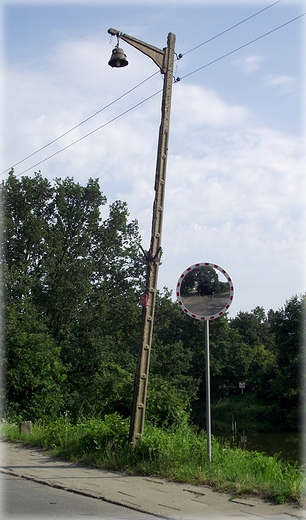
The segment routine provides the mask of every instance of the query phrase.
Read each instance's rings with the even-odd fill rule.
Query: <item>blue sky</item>
[[[159,273],[159,289],[165,286],[174,291],[179,276],[189,266],[198,262],[213,262],[224,268],[234,280],[235,295],[230,314],[234,316],[239,310],[248,311],[259,305],[267,310],[280,308],[291,295],[305,293],[305,94],[305,17],[286,23],[306,12],[305,2],[282,0],[255,16],[251,16],[270,5],[274,1],[237,1],[155,2],[134,1],[90,2],[2,2],[2,106],[4,135],[1,172],[12,166],[107,105],[158,71],[154,62],[122,41],[130,65],[121,70],[111,69],[107,64],[116,41],[106,31],[112,27],[161,48],[165,47],[169,31],[176,34],[176,53],[184,56],[176,62],[175,77],[183,78],[173,88],[163,236],[163,261]],[[138,219],[144,248],[149,247],[157,141],[160,118],[161,94],[157,95],[111,123],[107,123],[162,88],[163,77],[158,73],[122,99],[52,145],[14,168],[17,175],[29,168],[28,175],[39,169],[49,179],[69,176],[83,184],[91,177],[99,179],[102,190],[110,203],[118,199],[128,202],[131,219]],[[102,125],[107,125],[68,149],[34,167],[40,161]],[[283,24],[287,25],[249,45],[246,44]],[[235,28],[217,36],[238,23]]]

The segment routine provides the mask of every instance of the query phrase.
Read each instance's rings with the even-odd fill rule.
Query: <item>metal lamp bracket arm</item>
[[[166,49],[160,49],[147,43],[114,29],[110,28],[108,31],[108,33],[119,38],[120,38],[147,56],[151,58],[154,62],[160,69],[161,73],[166,73],[165,64]]]

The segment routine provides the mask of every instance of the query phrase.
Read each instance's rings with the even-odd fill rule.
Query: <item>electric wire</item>
[[[256,38],[225,54],[200,67],[185,75],[179,78],[177,78],[177,81],[179,81],[186,78],[202,69],[207,67],[236,52],[261,39],[280,29],[289,24],[304,16],[305,16],[306,13],[304,13],[300,15],[271,30]]]
[[[120,96],[82,121],[56,138],[43,146],[23,159],[13,165],[9,168],[0,173],[0,175],[5,173],[14,168],[35,155],[49,146],[53,144],[79,127],[100,113],[108,108],[127,95],[133,91],[153,77],[159,73],[159,71],[157,71]]]
[[[56,138],[43,146],[34,152],[30,154],[7,169],[0,173],[2,175],[21,164],[25,161],[59,140],[97,115],[121,99],[157,74],[158,74],[158,71],[140,83],[109,104],[97,111],[93,114]],[[184,53],[177,56],[177,60],[181,59],[185,55],[193,51],[225,33],[240,25],[250,19],[266,10],[280,2],[282,0],[277,0],[277,1],[263,9],[257,12],[249,17],[234,25],[224,31],[195,47]],[[177,81],[183,78],[177,78]]]
[[[25,173],[39,165],[69,148],[93,134],[99,130],[107,126],[111,123],[120,118],[126,114],[154,97],[162,91],[162,88],[153,94],[144,99],[135,105],[131,107],[105,123],[78,139],[61,149],[55,152],[42,160],[16,175],[16,177],[21,175]]]
[[[229,28],[212,37],[211,38],[196,46],[182,54],[178,56],[182,57],[191,52],[208,43],[237,27],[242,24],[254,17],[260,14],[270,8],[274,6],[282,0],[277,0],[277,1],[264,8],[250,16],[239,22],[235,24]]]
[[[162,88],[154,93],[115,117],[78,139],[69,144],[28,168],[19,173],[16,177],[22,175],[30,170],[43,163],[79,142],[118,119],[121,117],[154,97],[162,91]],[[306,12],[290,20],[254,39],[244,44],[221,56],[181,77],[174,79],[175,83],[176,83],[215,63],[236,52],[280,29],[302,17],[305,16]],[[7,169],[0,173],[1,175],[12,169],[37,153],[60,139],[87,121],[91,119],[96,115],[116,102],[157,74],[159,71],[144,80],[121,96],[86,119],[60,136],[31,154],[8,169]],[[189,53],[211,40],[208,40],[186,52],[185,54]],[[273,6],[281,0],[278,1],[262,10],[260,12]],[[181,58],[184,55],[180,55]]]

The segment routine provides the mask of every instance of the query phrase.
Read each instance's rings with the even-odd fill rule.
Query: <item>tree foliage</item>
[[[29,356],[32,348],[33,366],[41,366],[42,375],[45,368],[43,353],[48,358],[60,356],[59,362],[61,367],[48,361],[48,366],[55,379],[60,379],[57,370],[66,374],[60,385],[61,398],[55,395],[53,382],[46,376],[44,391],[54,395],[54,413],[66,407],[72,407],[75,414],[82,410],[86,414],[94,409],[102,412],[109,409],[109,401],[115,401],[119,390],[114,388],[114,396],[106,399],[106,394],[111,391],[111,384],[106,385],[106,381],[120,381],[120,364],[128,363],[129,373],[134,360],[135,326],[140,319],[139,301],[143,279],[143,265],[139,258],[139,238],[137,222],[128,222],[128,210],[125,203],[118,201],[110,205],[108,219],[101,220],[101,206],[106,205],[106,198],[101,192],[97,180],[90,179],[84,187],[70,179],[56,179],[53,185],[37,173],[32,178],[24,177],[18,180],[12,171],[2,187],[4,203],[3,244],[4,260],[3,267],[5,311],[7,324],[6,331],[6,364],[7,398],[11,407],[15,405],[35,417],[41,416],[42,401],[39,391],[39,381],[35,379]],[[36,406],[28,404],[28,390],[19,386],[21,380],[32,388],[33,399],[36,394]],[[15,362],[24,355],[24,363],[29,364],[29,371],[21,374],[21,366]],[[92,404],[97,398],[105,404]]]
[[[145,285],[145,264],[139,252],[140,239],[137,221],[130,221],[127,205],[119,200],[109,205],[107,218],[101,219],[101,207],[105,213],[107,201],[100,189],[98,180],[89,179],[84,187],[70,179],[56,179],[52,184],[38,172],[32,177],[17,178],[12,171],[2,186],[2,249],[1,264],[3,293],[1,302],[5,324],[3,336],[5,347],[3,358],[6,376],[2,392],[5,414],[26,419],[51,419],[65,412],[76,420],[82,417],[99,417],[116,412],[125,417],[130,417],[134,378],[141,335],[141,298]],[[305,328],[304,297],[293,296],[280,310],[267,312],[260,306],[249,312],[239,312],[233,320],[224,315],[210,324],[211,399],[214,404],[239,394],[239,381],[246,382],[246,391],[262,404],[274,409],[281,428],[297,428],[302,389],[302,332]],[[205,373],[204,324],[183,314],[166,287],[163,292],[157,292],[146,416],[154,425],[172,427],[188,420],[201,427],[205,425]],[[199,286],[206,293],[222,290],[215,271],[206,268],[197,274],[197,279],[187,279],[186,291]]]

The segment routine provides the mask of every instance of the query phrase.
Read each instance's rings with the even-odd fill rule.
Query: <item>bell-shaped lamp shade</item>
[[[122,48],[116,47],[113,49],[111,57],[108,63],[108,65],[114,68],[119,68],[124,67],[128,65],[128,62]]]

